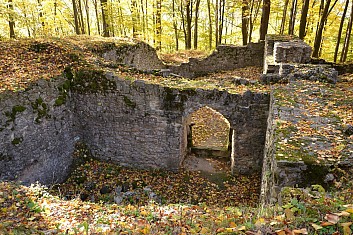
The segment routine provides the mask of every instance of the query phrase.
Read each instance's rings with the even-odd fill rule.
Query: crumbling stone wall
[[[204,59],[190,58],[189,63],[184,63],[179,66],[171,66],[167,67],[171,70],[171,72],[188,78],[193,78],[205,75],[210,73],[228,70],[232,70],[237,68],[241,68],[249,66],[263,66],[264,46],[264,42],[259,43],[250,43],[246,46],[220,45],[211,55]]]
[[[98,54],[106,60],[118,64],[122,64],[144,71],[162,70],[160,75],[165,75],[171,73],[188,78],[193,78],[209,74],[215,72],[229,70],[251,66],[263,66],[264,50],[264,43],[250,43],[246,46],[223,45],[219,45],[215,51],[209,56],[203,59],[194,58],[190,58],[189,61],[178,66],[171,65],[167,66],[159,59],[155,49],[143,42],[139,41],[115,45],[105,45],[106,49],[102,50],[99,50]]]
[[[185,146],[187,121],[191,113],[206,105],[222,113],[230,122],[234,139],[232,152],[235,172],[248,173],[261,170],[268,109],[269,95],[249,92],[242,94],[231,94],[226,91],[194,89],[179,90],[138,80],[133,82],[122,79],[110,72],[86,70],[77,72],[73,78],[71,73],[67,73],[68,79],[61,78],[51,81],[40,81],[29,89],[21,92],[1,94],[0,169],[0,180],[19,180],[29,184],[37,181],[46,184],[63,182],[70,172],[70,168],[74,160],[72,154],[77,141],[85,143],[96,158],[123,165],[140,168],[161,168],[175,171],[179,169],[184,159],[187,146]]]
[[[161,60],[157,56],[155,49],[148,44],[140,41],[141,42],[121,44],[123,45],[112,46],[113,48],[102,53],[101,54],[102,57],[107,60],[115,63],[122,64],[139,69],[137,70],[145,71],[165,68],[165,66]]]
[[[58,79],[51,81],[46,81],[42,80],[37,83],[32,85],[28,90],[17,92],[6,92],[0,93],[0,180],[13,180],[22,181],[25,183],[32,183],[38,181],[47,184],[51,184],[61,182],[65,180],[70,171],[75,140],[75,133],[72,126],[73,116],[70,99],[65,103],[59,105],[58,97],[60,96],[59,87],[62,88],[64,78]]]
[[[131,83],[109,73],[108,78],[116,83],[116,90],[112,90],[106,93],[89,93],[75,94],[72,101],[75,105],[76,121],[78,128],[81,132],[82,140],[89,146],[96,157],[124,165],[140,168],[162,168],[170,170],[178,170],[184,159],[187,149],[187,127],[190,114],[202,107],[207,105],[221,113],[228,119],[234,132],[235,139],[233,153],[235,163],[236,162],[234,171],[241,173],[248,173],[261,170],[262,164],[263,147],[265,138],[266,122],[268,111],[268,94],[256,94],[249,92],[242,94],[231,94],[225,91],[194,89],[179,90],[148,83],[139,80]]]

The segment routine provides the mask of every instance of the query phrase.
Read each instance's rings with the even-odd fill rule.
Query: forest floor
[[[134,170],[92,160],[84,146],[78,146],[74,156],[80,159],[86,159],[73,173],[65,183],[48,188],[40,185],[25,186],[12,182],[0,182],[0,234],[246,234],[250,235],[273,234],[281,235],[300,234],[352,234],[353,226],[353,169],[345,169],[341,172],[340,184],[335,185],[328,191],[317,185],[305,189],[289,188],[284,189],[281,203],[270,207],[258,205],[259,199],[260,175],[245,176],[231,175],[227,167],[219,174],[205,174],[199,171],[190,171],[185,169],[177,173],[162,171]],[[65,67],[70,66],[78,68],[88,66],[96,57],[88,50],[81,49],[87,47],[74,37],[66,40],[41,41],[23,40],[0,43],[0,56],[0,94],[5,91],[20,91],[25,89],[33,82],[41,78],[48,79],[61,75]],[[242,84],[244,78],[249,81],[257,81],[262,68],[248,68],[214,74],[191,81],[184,79],[167,79],[152,75],[136,74],[121,67],[120,75],[177,87],[186,85],[208,89],[228,89],[235,92],[253,91],[268,92],[270,87],[253,83]],[[348,81],[339,86],[339,97],[345,110],[332,110],[345,115],[351,113],[351,105],[341,99],[352,98],[346,87],[351,87],[351,77],[347,76]],[[171,63],[184,62],[189,55],[180,54],[176,56],[167,55],[163,58]],[[212,129],[200,134],[194,140],[194,144],[202,144],[202,137],[216,132]],[[295,102],[305,95],[301,89]],[[303,133],[306,129],[301,129],[299,125],[297,130]],[[205,55],[194,52],[199,57]],[[221,141],[221,145],[226,146],[226,143]],[[321,83],[319,93],[323,90]],[[353,119],[347,119],[349,124]],[[123,197],[118,196],[123,193]]]

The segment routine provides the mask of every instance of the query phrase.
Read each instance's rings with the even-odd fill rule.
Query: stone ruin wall
[[[62,183],[69,174],[75,159],[72,154],[76,143],[81,142],[86,144],[96,158],[123,165],[141,168],[161,168],[174,171],[179,169],[186,152],[186,134],[188,115],[206,105],[222,113],[229,121],[234,134],[233,152],[235,172],[248,173],[261,170],[268,111],[269,95],[247,92],[243,94],[230,94],[226,91],[194,89],[178,90],[138,80],[133,82],[121,79],[110,72],[96,78],[95,72],[79,72],[84,79],[80,81],[68,83],[64,76],[51,81],[40,81],[27,90],[15,93],[6,92],[1,94],[0,164],[0,180],[18,180],[28,184],[38,181],[44,184]]]
[[[206,75],[210,73],[228,70],[232,70],[245,67],[252,66],[257,66],[261,67],[263,65],[264,51],[264,42],[258,43],[250,43],[245,46],[219,45],[216,50],[211,55],[204,59],[190,58],[188,63],[184,63],[179,66],[169,66],[170,72],[189,78],[193,78],[202,76]]]
[[[0,180],[13,180],[22,181],[27,184],[38,181],[50,184],[56,183],[64,181],[69,172],[73,161],[72,154],[74,150],[75,136],[76,136],[73,123],[74,114],[72,108],[72,104],[69,99],[65,104],[56,107],[55,102],[60,94],[58,88],[62,86],[60,80],[56,80],[50,81],[40,80],[27,91],[13,92],[5,92],[0,94]]]
[[[209,56],[203,59],[193,58],[189,58],[189,62],[177,66],[173,65],[165,65],[158,57],[154,48],[143,42],[139,42],[132,45],[127,45],[109,50],[101,54],[102,57],[108,61],[116,63],[124,64],[142,71],[159,70],[166,70],[163,72],[167,74],[171,73],[188,78],[194,78],[206,75],[210,73],[241,68],[249,66],[263,66],[264,60],[264,42],[256,43],[250,43],[245,46],[223,45],[219,45],[215,51]]]

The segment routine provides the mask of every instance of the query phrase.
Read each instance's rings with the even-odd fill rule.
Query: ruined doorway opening
[[[229,121],[219,112],[207,106],[205,106],[190,114],[187,118],[186,124],[187,134],[187,147],[186,160],[184,165],[191,170],[197,170],[209,172],[224,172],[229,171],[231,166],[232,138],[232,130]]]

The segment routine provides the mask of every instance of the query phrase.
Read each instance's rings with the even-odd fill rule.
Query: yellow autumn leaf
[[[238,226],[237,231],[245,231],[246,229],[246,227],[244,225],[239,227]]]
[[[208,234],[209,233],[209,229],[205,227],[202,227],[201,231],[200,229],[200,234]]]
[[[343,228],[343,235],[351,235],[352,233],[352,229],[351,231],[350,227],[352,224],[352,222],[349,222],[345,223],[340,223],[340,224]]]
[[[285,212],[285,215],[288,221],[289,219],[291,221],[295,219],[295,217],[292,211],[290,210],[292,209],[286,208],[284,212]]]
[[[345,210],[345,211],[351,214],[353,214],[353,207],[350,207]]]
[[[147,226],[146,226],[142,229],[139,231],[143,234],[149,234],[150,233],[150,229],[148,224]]]
[[[265,219],[264,218],[260,218],[255,222],[255,226],[260,226],[265,224]]]
[[[234,228],[225,228],[225,232],[229,232],[229,233],[234,231],[236,229]]]
[[[140,215],[145,216],[149,215],[148,214],[148,212],[144,210],[143,209],[140,213]]]

